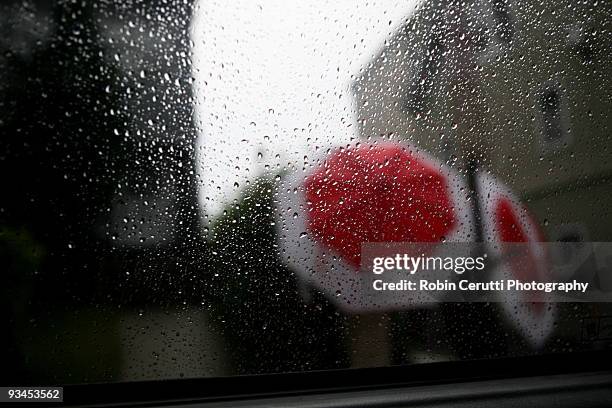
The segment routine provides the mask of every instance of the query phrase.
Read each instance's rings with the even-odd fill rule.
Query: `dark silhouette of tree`
[[[302,298],[296,274],[283,265],[278,254],[277,232],[273,224],[275,217],[273,198],[275,186],[271,180],[262,177],[255,180],[244,192],[237,204],[229,206],[222,217],[216,221],[213,229],[210,263],[215,273],[209,280],[210,301],[214,304],[210,312],[219,324],[228,344],[229,357],[238,373],[245,374],[302,371],[348,367],[349,357],[344,351],[343,336],[343,325],[346,319],[318,292],[312,291],[312,300],[306,303]]]
[[[0,215],[0,254],[8,266],[8,284],[3,286],[6,293],[1,297],[11,304],[6,308],[10,329],[4,331],[10,336],[20,332],[19,326],[26,323],[36,325],[32,315],[43,316],[48,311],[79,303],[89,303],[97,290],[96,281],[103,268],[99,255],[109,249],[99,230],[107,220],[115,182],[128,164],[121,160],[125,119],[120,104],[117,67],[106,55],[100,43],[100,34],[94,18],[93,2],[62,2],[55,3],[53,10],[54,30],[51,37],[27,55],[8,52],[3,74],[4,89],[0,96],[1,171],[4,177]],[[8,367],[24,367],[23,358],[14,346],[21,339],[9,338],[7,353]],[[14,294],[23,292],[28,294],[21,297]]]

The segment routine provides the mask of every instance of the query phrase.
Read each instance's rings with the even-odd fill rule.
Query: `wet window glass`
[[[0,4],[0,163],[3,179],[0,206],[0,254],[5,280],[1,290],[7,343],[2,349],[4,374],[23,384],[60,384],[191,378],[416,364],[602,350],[612,346],[612,192],[611,3],[603,1],[532,3],[524,0],[323,2],[158,0],[151,1],[25,0]],[[557,285],[554,290],[481,288],[476,282],[589,283],[587,290]],[[427,278],[430,284],[410,291],[409,276]]]

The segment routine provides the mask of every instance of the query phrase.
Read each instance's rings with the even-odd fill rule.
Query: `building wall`
[[[612,173],[612,144],[608,114],[612,109],[610,70],[611,63],[610,24],[606,17],[610,14],[610,4],[586,5],[564,0],[539,4],[518,0],[508,0],[504,3],[484,0],[463,5],[450,2],[425,2],[415,14],[407,19],[404,28],[388,41],[354,85],[362,137],[407,140],[463,171],[469,158],[476,158],[481,168],[490,171],[524,199],[553,239],[577,224],[589,240],[610,240],[612,221],[608,221],[612,206],[607,200]],[[410,102],[419,84],[425,84],[420,109]],[[506,5],[502,12],[494,12],[495,4]],[[543,113],[543,105],[548,106],[547,114]]]

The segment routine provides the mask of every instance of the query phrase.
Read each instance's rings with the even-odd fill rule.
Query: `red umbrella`
[[[502,254],[509,254],[512,249],[512,244],[519,243],[529,244],[530,238],[522,224],[519,214],[516,213],[509,198],[502,196],[495,204],[494,220],[501,244]],[[514,277],[520,281],[539,280],[538,271],[540,261],[529,246],[525,246],[524,250],[520,251],[519,255],[511,258],[508,263]],[[542,313],[544,305],[542,302],[542,297],[539,292],[530,296],[530,299],[535,302],[530,305],[534,310],[538,314]],[[540,234],[536,229],[539,238]],[[506,244],[510,243],[510,247]]]
[[[471,240],[473,226],[471,209],[467,202],[465,181],[451,168],[407,143],[381,142],[334,149],[324,157],[315,161],[316,165],[286,174],[278,184],[276,205],[279,217],[276,226],[278,232],[280,254],[286,264],[295,270],[301,280],[319,289],[338,305],[347,311],[386,310],[417,307],[433,300],[408,291],[393,295],[372,289],[373,273],[359,274],[362,244],[380,242],[439,242],[445,239],[449,242],[467,242]],[[403,278],[403,271],[389,271],[386,276],[389,281]]]
[[[543,233],[527,209],[510,189],[491,175],[479,172],[478,179],[481,212],[485,239],[493,256],[503,260],[492,272],[492,279],[514,279],[522,281],[548,281],[548,258]],[[537,346],[542,345],[553,329],[555,309],[554,303],[546,303],[549,297],[546,293],[536,292],[525,294],[510,290],[496,292],[507,317],[527,339]]]
[[[438,165],[425,159],[409,148],[394,144],[368,144],[335,150],[325,161],[323,165],[306,178],[304,185],[308,211],[306,226],[314,240],[339,254],[344,260],[355,268],[359,268],[361,244],[367,242],[434,242],[442,240],[455,228],[459,218],[455,215],[450,188],[447,184],[447,178]]]

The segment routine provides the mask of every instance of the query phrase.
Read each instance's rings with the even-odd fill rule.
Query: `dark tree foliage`
[[[274,183],[266,178],[259,178],[245,191],[238,204],[230,206],[223,217],[218,220],[213,230],[211,249],[211,265],[215,273],[210,282],[213,307],[212,313],[224,334],[232,362],[238,372],[244,374],[299,371],[336,368],[349,365],[348,355],[343,351],[343,336],[342,329],[345,318],[319,293],[310,288],[300,288],[295,273],[282,265],[278,255],[276,231],[273,225],[275,209],[273,205]],[[304,302],[302,291],[309,291],[312,299],[308,302]]]
[[[108,250],[101,228],[107,221],[115,181],[125,168],[120,137],[125,126],[116,85],[118,74],[117,67],[107,58],[101,45],[91,3],[57,2],[53,9],[54,28],[51,37],[26,54],[7,52],[3,69],[3,89],[0,93],[0,144],[0,171],[3,175],[2,198],[0,209],[0,255],[7,271],[4,300],[8,303],[4,309],[12,329],[6,330],[7,336],[22,335],[22,327],[33,324],[52,309],[90,302],[96,290],[97,277],[105,269],[98,254]],[[19,357],[14,339],[8,338],[7,365],[22,368],[24,364],[10,364],[28,356]]]

